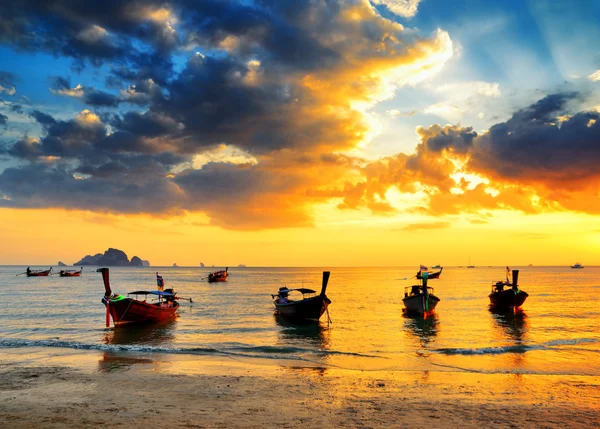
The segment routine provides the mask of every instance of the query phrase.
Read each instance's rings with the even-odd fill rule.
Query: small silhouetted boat
[[[438,279],[443,269],[443,268],[438,272],[429,274],[426,267],[422,266],[416,277],[421,280],[421,285],[413,285],[405,288],[405,295],[403,299],[403,303],[407,312],[411,313],[424,314],[431,312],[435,309],[440,300],[434,293],[434,289],[426,285],[428,280],[429,279]]]
[[[440,268],[439,265],[440,271],[433,273],[428,273],[428,278],[429,280],[434,279],[438,279],[443,270],[443,267]],[[419,271],[416,276],[417,279],[421,280],[422,278],[422,273],[423,272]]]
[[[436,265],[431,268],[433,269],[439,269],[443,268],[439,265]]]
[[[507,276],[506,281],[499,281],[492,284],[491,292],[489,296],[490,300],[490,307],[497,309],[508,309],[520,307],[525,301],[528,296],[526,292],[519,289],[518,284],[519,270],[512,270],[512,281],[509,281],[508,277],[510,270],[507,266]],[[510,289],[504,289],[508,287]]]
[[[208,282],[223,282],[227,281],[228,277],[228,267],[224,270],[222,270],[211,273],[208,276]]]
[[[572,269],[583,269],[584,267],[583,265],[578,262],[571,266]]]
[[[28,277],[45,276],[49,276],[52,270],[52,267],[51,267],[47,270],[30,270],[29,266],[26,271],[27,278]]]
[[[156,322],[165,320],[174,317],[180,305],[177,301],[176,293],[171,289],[162,290],[164,285],[162,277],[157,274],[158,291],[145,291],[141,290],[128,293],[127,296],[112,293],[109,280],[109,268],[100,268],[96,271],[102,273],[105,289],[105,294],[102,301],[106,308],[106,326],[110,327],[110,318],[111,316],[115,327],[120,327],[132,324]],[[145,300],[149,297],[157,297],[158,301],[150,303]],[[141,295],[145,298],[142,300],[136,299]],[[133,294],[136,298],[132,298]]]
[[[271,295],[274,300],[274,304],[276,312],[279,316],[296,321],[308,321],[317,322],[327,309],[331,301],[326,295],[326,290],[330,274],[330,271],[324,271],[322,279],[322,289],[318,296],[315,291],[307,288],[289,289],[286,287],[281,287],[276,295]],[[296,292],[302,295],[297,299],[291,299],[288,295],[292,292]]]
[[[81,267],[81,269],[77,271],[75,270],[62,270],[59,272],[59,276],[62,277],[78,277],[82,275],[83,267]]]

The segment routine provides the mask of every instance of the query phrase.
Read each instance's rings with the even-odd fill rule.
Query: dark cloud
[[[600,112],[586,111],[568,114],[569,102],[581,96],[573,93],[558,93],[547,96],[535,103],[514,113],[507,121],[496,124],[488,131],[479,135],[469,127],[435,125],[417,130],[422,141],[413,155],[400,154],[369,163],[362,169],[363,180],[347,185],[340,195],[333,191],[330,196],[343,196],[342,208],[370,208],[391,186],[403,192],[424,194],[422,201],[410,210],[419,213],[433,215],[477,213],[490,210],[509,209],[530,213],[565,209],[595,214],[600,213],[600,203],[589,195],[596,193],[600,182],[600,172],[596,167],[600,161]],[[490,183],[479,183],[466,176],[457,181],[451,176],[474,173]]]
[[[30,116],[36,120],[40,125],[46,126],[50,126],[56,123],[56,120],[50,115],[42,112],[38,110],[33,110],[30,114]]]
[[[326,201],[328,193],[339,198],[352,190],[355,179],[344,185],[349,168],[356,174],[370,174],[376,166],[336,154],[353,148],[368,137],[369,123],[357,105],[376,101],[385,87],[388,72],[406,65],[432,64],[429,57],[451,50],[451,43],[443,31],[425,39],[378,15],[367,2],[308,1],[180,0],[169,2],[142,0],[136,2],[53,0],[26,0],[0,5],[0,42],[18,49],[70,58],[79,73],[91,65],[109,88],[119,90],[118,95],[85,85],[72,85],[69,77],[52,77],[51,90],[56,94],[78,98],[93,108],[117,108],[108,112],[86,111],[67,121],[35,109],[30,115],[44,128],[39,140],[22,139],[6,149],[25,166],[6,169],[0,176],[0,189],[13,206],[62,207],[128,212],[161,213],[196,209],[208,215],[214,225],[244,229],[306,225],[312,222],[308,201]],[[373,185],[356,186],[352,197],[344,201],[350,207],[358,207],[363,197],[371,210],[387,214],[394,210],[377,196]],[[406,167],[405,179],[418,177],[424,164],[410,164],[412,158],[398,157],[397,164]],[[450,150],[440,137],[427,152]],[[214,154],[223,154],[224,162],[206,162]],[[462,136],[466,148],[471,142],[472,136],[466,131]],[[438,183],[444,183],[440,167]]]
[[[569,187],[586,179],[598,177],[596,166],[600,158],[600,115],[597,111],[579,112],[567,118],[559,117],[564,114],[568,102],[578,95],[571,93],[564,94],[560,93],[548,96],[529,107],[514,114],[508,121],[492,126],[487,134],[481,136],[477,141],[476,148],[473,152],[469,166],[476,171],[480,171],[495,178],[522,183],[544,183],[550,186]]]
[[[118,97],[112,94],[98,90],[92,87],[79,85],[71,89],[70,79],[67,77],[55,76],[51,78],[51,92],[57,95],[81,98],[84,103],[96,107],[117,107],[119,103]]]
[[[71,87],[70,80],[68,77],[56,76],[52,76],[49,78],[51,85],[51,89],[55,91],[69,90]]]
[[[156,137],[168,134],[173,135],[180,131],[182,126],[170,117],[149,111],[144,113],[134,112],[127,112],[122,119],[118,118],[113,121],[113,125],[118,128],[134,135],[149,137]]]
[[[23,108],[21,105],[13,103],[11,106],[11,111],[16,113],[21,114],[23,113]]]
[[[6,115],[0,114],[0,125],[4,125],[3,126],[7,125],[8,119],[8,117]]]
[[[84,91],[83,101],[87,104],[96,107],[116,107],[119,103],[119,99],[115,96],[106,92],[105,92],[89,88]]]
[[[12,73],[4,71],[0,71],[0,94],[4,93],[9,95],[13,95],[16,91],[16,80],[17,80],[16,76]]]

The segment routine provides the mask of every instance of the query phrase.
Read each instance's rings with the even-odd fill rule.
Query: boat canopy
[[[303,294],[316,293],[316,291],[311,289],[305,288],[299,288],[297,289],[291,289],[288,291],[297,291]]]
[[[140,295],[153,295],[171,297],[175,296],[175,294],[169,292],[157,291],[136,291],[132,292],[129,292],[128,295],[133,295],[131,294]]]

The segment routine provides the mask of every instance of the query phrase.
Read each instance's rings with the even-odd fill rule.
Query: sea
[[[43,350],[47,356],[75,351],[95,351],[123,356],[161,358],[180,356],[201,361],[205,357],[220,357],[249,367],[267,364],[284,367],[329,368],[338,370],[400,372],[404,371],[550,375],[574,377],[600,377],[600,305],[600,266],[573,270],[569,266],[511,267],[520,270],[519,287],[530,295],[520,310],[496,314],[489,309],[489,294],[493,282],[505,279],[506,267],[444,267],[441,278],[429,282],[441,300],[434,313],[426,317],[405,315],[402,300],[406,288],[414,284],[418,267],[350,268],[293,268],[267,267],[229,268],[229,282],[209,284],[205,278],[212,268],[188,267],[110,268],[112,291],[121,294],[140,289],[156,290],[156,272],[164,278],[166,288],[174,288],[179,296],[193,299],[192,304],[183,300],[177,318],[166,323],[122,328],[106,327],[102,277],[94,267],[84,267],[82,277],[62,278],[57,275],[26,278],[22,266],[1,266],[0,271],[0,354]],[[271,295],[282,286],[320,290],[322,273],[325,269],[331,272],[327,293],[332,303],[318,324],[295,326],[275,316]]]

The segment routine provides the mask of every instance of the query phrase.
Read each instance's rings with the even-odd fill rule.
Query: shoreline
[[[122,427],[137,427],[147,424],[168,428],[191,427],[285,427],[289,428],[326,427],[412,427],[424,425],[451,427],[589,427],[600,424],[600,377],[508,374],[476,374],[463,372],[425,371],[366,371],[331,368],[282,366],[275,363],[256,364],[219,357],[144,355],[90,351],[27,350],[28,354],[23,355],[23,349],[2,349],[0,353],[0,422],[5,421],[12,428],[41,427],[93,427],[118,424]]]

